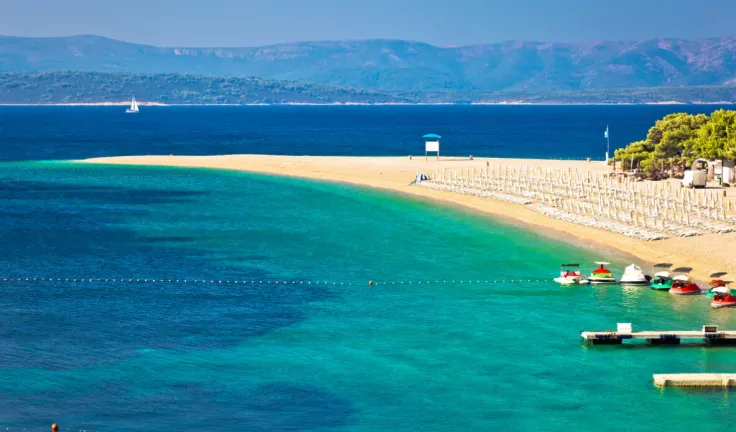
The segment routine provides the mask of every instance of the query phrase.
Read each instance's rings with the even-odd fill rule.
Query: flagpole
[[[607,125],[605,133],[605,136],[607,141],[607,145],[606,158],[605,163],[607,167],[607,172],[610,176],[610,168],[608,162],[609,155],[610,149],[610,139],[609,126]]]

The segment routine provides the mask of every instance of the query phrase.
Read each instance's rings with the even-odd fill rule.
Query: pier
[[[659,387],[666,387],[670,386],[679,387],[718,387],[723,388],[736,387],[736,374],[716,373],[687,373],[683,374],[653,374],[654,384]]]
[[[736,330],[719,330],[718,326],[710,325],[704,325],[700,331],[694,330],[675,330],[633,331],[630,323],[619,323],[616,331],[585,331],[581,332],[581,338],[585,345],[618,345],[622,344],[624,340],[643,339],[650,345],[679,345],[682,339],[702,341],[707,346],[724,346],[731,345],[736,346]]]

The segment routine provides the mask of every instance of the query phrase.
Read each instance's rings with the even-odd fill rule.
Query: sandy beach
[[[669,262],[677,266],[693,267],[692,277],[706,281],[710,274],[719,271],[727,271],[732,279],[736,273],[736,233],[707,234],[684,238],[672,238],[648,242],[551,218],[523,206],[485,198],[438,190],[409,186],[417,172],[433,172],[437,169],[485,168],[487,164],[513,167],[534,166],[555,169],[569,169],[605,173],[606,167],[599,161],[542,160],[524,159],[504,159],[445,157],[438,161],[430,157],[428,161],[421,157],[349,157],[325,156],[225,155],[221,156],[127,156],[90,159],[79,161],[84,163],[192,167],[246,171],[339,182],[389,190],[414,196],[436,200],[481,212],[523,225],[557,239],[600,250],[604,259],[607,248],[638,259],[640,264],[647,265],[657,262]],[[730,197],[735,195],[733,188],[727,192]]]

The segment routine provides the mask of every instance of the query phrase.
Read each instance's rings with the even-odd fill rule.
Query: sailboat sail
[[[125,111],[129,113],[134,113],[139,111],[138,105],[134,97],[133,97],[130,108],[127,110]]]

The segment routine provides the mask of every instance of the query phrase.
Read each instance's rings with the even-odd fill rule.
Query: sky
[[[94,34],[132,42],[164,46],[206,47],[211,46],[253,46],[296,41],[382,38],[415,40],[438,45],[461,45],[491,43],[507,40],[527,40],[551,42],[578,42],[608,40],[633,40],[665,37],[695,39],[736,34],[736,0],[425,0],[0,0],[0,34],[18,36],[57,36]]]

